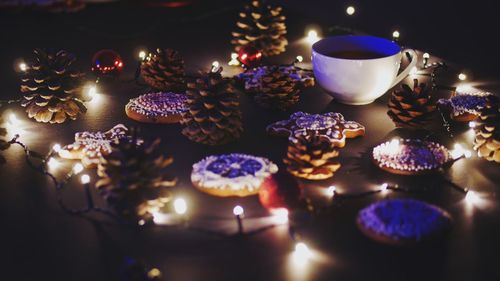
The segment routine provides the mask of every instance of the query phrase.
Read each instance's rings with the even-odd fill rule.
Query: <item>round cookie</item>
[[[278,171],[278,167],[266,158],[243,154],[234,153],[232,154],[226,154],[209,156],[194,164],[191,176],[191,181],[196,188],[211,195],[223,197],[234,196],[242,197],[257,194],[266,179],[267,178]]]
[[[415,139],[401,139],[399,140],[394,140],[383,143],[373,148],[372,157],[374,163],[381,169],[394,174],[405,175],[420,175],[424,174],[435,173],[447,163],[453,159],[448,149],[440,144],[434,142]]]
[[[443,234],[451,227],[452,221],[450,214],[439,207],[420,201],[412,199],[390,199],[374,203],[359,211],[357,218],[357,225],[361,232],[370,238],[376,241],[396,245],[407,245],[430,239],[439,236]]]
[[[154,93],[150,93],[142,95],[129,101],[125,108],[126,113],[128,117],[139,122],[148,123],[178,123],[182,118],[182,113],[188,111],[187,98],[185,95],[171,92],[158,92]]]

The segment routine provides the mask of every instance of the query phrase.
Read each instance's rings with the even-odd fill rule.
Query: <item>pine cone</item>
[[[3,127],[5,124],[3,117],[0,114],[0,151],[7,149],[10,145],[8,142],[5,138],[7,134],[7,129]],[[5,159],[0,153],[0,165],[4,164],[5,163]]]
[[[400,91],[395,90],[392,94],[388,104],[389,110],[387,113],[397,127],[407,127],[420,128],[428,124],[433,113],[435,112],[436,108],[435,104],[431,101],[430,91],[431,89],[426,87],[425,83],[418,84],[418,80],[414,78],[414,86],[412,90],[407,84],[403,84]]]
[[[83,80],[84,74],[78,71],[75,66],[76,57],[71,54],[63,50],[56,52],[50,50],[46,51],[34,49],[34,59],[23,73],[21,85],[21,90],[24,99],[21,105],[25,107],[29,117],[34,119],[39,122],[62,123],[68,119],[75,120],[78,116],[87,110],[83,102],[89,99],[83,92]]]
[[[481,110],[480,118],[476,127],[475,128],[476,136],[474,142],[474,149],[478,151],[478,155],[485,158],[489,161],[500,162],[500,99],[495,96],[489,96],[487,106]]]
[[[282,110],[286,110],[298,103],[300,98],[299,93],[301,92],[298,88],[297,80],[293,79],[290,75],[278,67],[271,67],[268,72],[260,77],[260,91],[258,91],[254,97],[255,101],[261,106],[265,108],[274,108]]]
[[[141,65],[141,75],[146,83],[157,90],[164,91],[184,91],[186,88],[185,76],[184,61],[177,51],[170,49],[157,49],[155,53],[150,53],[143,63]]]
[[[318,136],[319,135],[308,134],[310,135],[297,135],[289,144],[286,158],[282,161],[287,165],[287,170],[294,176],[311,180],[322,180],[332,177],[341,165],[335,160],[339,153],[331,142]]]
[[[241,48],[250,44],[261,51],[265,57],[279,54],[285,51],[285,47],[289,43],[285,37],[286,32],[285,18],[282,14],[282,7],[272,7],[263,3],[266,1],[257,0],[253,0],[250,4],[245,6],[243,11],[239,13],[239,18],[237,22],[237,31],[231,33],[233,38],[231,42],[234,46],[237,53]]]
[[[210,145],[218,145],[227,143],[239,138],[243,130],[242,125],[242,115],[239,109],[239,105],[238,96],[233,87],[230,80],[223,79],[221,75],[222,67],[215,72],[211,72],[203,75],[195,81],[187,84],[188,88],[187,92],[188,98],[189,111],[184,113],[182,123],[186,126],[182,132],[186,137],[195,142]]]
[[[176,182],[175,178],[168,177],[163,170],[173,162],[173,158],[164,156],[160,150],[160,139],[150,142],[140,142],[135,131],[131,138],[124,138],[117,141],[112,145],[112,152],[102,157],[97,171],[100,178],[96,184],[96,186],[109,205],[113,207],[119,214],[126,218],[133,220],[138,220],[142,219],[147,220],[151,219],[152,210],[158,210],[169,200],[166,188],[174,186]]]

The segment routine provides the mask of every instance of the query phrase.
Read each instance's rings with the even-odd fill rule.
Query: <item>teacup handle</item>
[[[416,66],[418,58],[417,53],[412,49],[406,49],[401,53],[409,53],[411,56],[411,60],[409,64],[395,79],[393,83],[390,88],[392,88],[398,84],[405,78],[408,76],[412,69]]]

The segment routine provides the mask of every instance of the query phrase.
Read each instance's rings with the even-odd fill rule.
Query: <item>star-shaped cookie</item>
[[[66,159],[80,159],[84,167],[89,168],[96,167],[99,163],[101,156],[109,154],[111,151],[111,143],[117,140],[128,137],[130,136],[127,127],[122,124],[118,124],[111,129],[105,132],[87,132],[89,131],[75,133],[75,142],[65,146],[59,151],[59,156]]]
[[[314,134],[327,139],[338,147],[345,147],[345,138],[353,138],[364,135],[365,131],[365,127],[358,123],[353,121],[346,121],[343,116],[339,113],[330,112],[322,114],[312,114],[301,112],[294,112],[288,120],[279,121],[269,125],[266,129],[268,133],[272,135],[289,137],[292,141],[297,134]]]

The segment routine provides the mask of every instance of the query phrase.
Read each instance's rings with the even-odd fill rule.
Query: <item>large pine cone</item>
[[[238,96],[234,88],[229,79],[223,79],[221,75],[222,67],[217,71],[204,74],[193,82],[188,83],[187,93],[188,97],[189,111],[184,113],[182,123],[186,126],[182,132],[186,137],[195,142],[210,145],[218,145],[227,143],[239,138],[243,130],[242,123],[242,115],[239,109],[239,104]]]
[[[150,53],[143,63],[141,65],[141,75],[146,83],[157,90],[164,91],[174,91],[178,92],[186,89],[184,61],[177,51],[170,49],[157,49],[155,53]]]
[[[4,128],[5,123],[3,118],[1,114],[0,115],[0,151],[7,149],[10,146],[8,142],[5,138],[7,134],[7,130],[8,129]],[[5,163],[5,159],[0,153],[0,165],[4,164]]]
[[[260,89],[254,97],[255,101],[261,106],[265,108],[274,108],[282,110],[286,110],[298,103],[300,98],[300,91],[296,80],[291,76],[278,67],[275,66],[270,68],[268,73],[265,74],[260,77]]]
[[[388,104],[389,110],[387,113],[396,125],[398,127],[407,127],[420,128],[428,124],[433,114],[436,110],[436,106],[431,99],[429,87],[428,89],[424,83],[419,84],[417,79],[414,79],[414,86],[412,90],[407,84],[403,84],[400,91],[396,90],[392,94]]]
[[[321,180],[329,178],[333,176],[335,172],[342,166],[336,160],[339,153],[338,151],[330,141],[313,134],[309,134],[307,135],[298,135],[292,140],[290,140],[286,157],[282,160],[287,166],[287,170],[294,176],[311,180]]]
[[[285,16],[282,15],[282,7],[274,7],[264,4],[262,0],[254,0],[248,5],[246,5],[243,11],[239,13],[239,18],[237,22],[237,31],[231,33],[233,38],[231,42],[234,46],[236,52],[246,45],[251,45],[260,50],[264,56],[270,56],[279,54],[285,51],[288,42],[285,37],[286,33]]]
[[[147,220],[151,219],[152,210],[156,210],[169,200],[166,188],[174,186],[176,182],[174,178],[166,175],[164,169],[173,162],[173,158],[164,156],[160,150],[160,139],[150,142],[140,142],[134,132],[133,137],[121,139],[112,144],[112,153],[102,156],[97,172],[100,178],[96,184],[96,186],[109,205],[113,207],[121,216],[133,220],[138,220],[142,219]]]
[[[500,99],[495,96],[489,96],[487,106],[481,110],[480,117],[475,128],[476,136],[474,142],[474,149],[478,151],[478,155],[490,161],[500,162]]]
[[[86,111],[86,107],[83,103],[90,98],[83,92],[83,80],[84,74],[78,71],[75,66],[75,56],[63,50],[56,52],[51,50],[45,51],[38,49],[34,49],[34,58],[22,75],[21,90],[24,99],[21,105],[25,107],[29,117],[34,119],[39,122],[62,123],[68,119],[75,120],[78,116]]]

